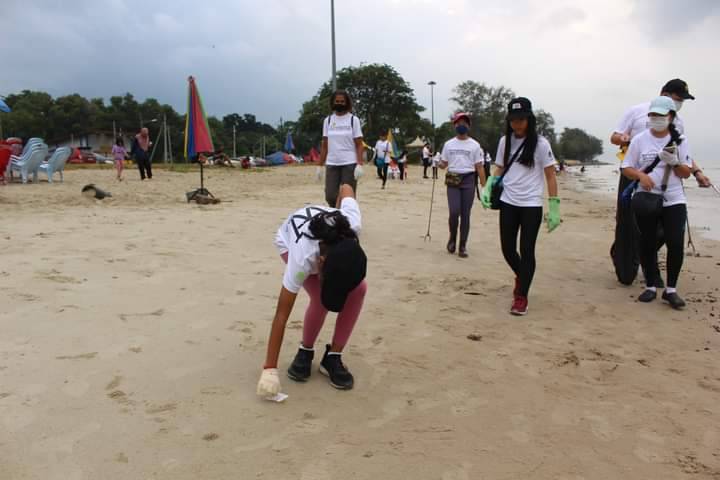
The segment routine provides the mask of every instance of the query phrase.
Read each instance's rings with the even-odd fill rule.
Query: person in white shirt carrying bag
[[[630,201],[640,233],[640,257],[646,278],[646,289],[637,300],[646,303],[655,300],[659,286],[660,273],[657,264],[658,224],[662,225],[662,229],[667,250],[667,286],[662,296],[674,309],[682,309],[686,303],[678,296],[676,288],[684,257],[684,237],[687,218],[687,202],[682,181],[690,177],[693,164],[689,145],[685,136],[680,134],[675,123],[676,106],[671,98],[662,95],[651,102],[648,116],[650,128],[636,135],[630,144],[622,164],[622,172],[625,177],[636,182],[637,187]]]
[[[330,106],[334,112],[323,121],[323,134],[320,157],[320,165],[325,167],[325,197],[329,206],[335,207],[339,189],[342,184],[350,185],[356,193],[357,189],[357,181],[363,174],[362,166],[364,155],[363,133],[360,119],[352,113],[352,99],[346,91],[338,90],[331,95]]]

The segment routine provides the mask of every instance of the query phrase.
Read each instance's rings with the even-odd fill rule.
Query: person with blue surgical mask
[[[445,143],[442,150],[439,167],[447,170],[445,181],[449,208],[449,238],[446,249],[451,255],[458,251],[459,257],[468,258],[467,245],[470,228],[470,215],[475,196],[477,181],[478,176],[481,184],[485,186],[486,178],[484,168],[485,155],[479,143],[469,136],[471,121],[469,114],[461,112],[454,115],[453,120],[456,136]],[[458,226],[460,230],[459,249],[457,240]]]

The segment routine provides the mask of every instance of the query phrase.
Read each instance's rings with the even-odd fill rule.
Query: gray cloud
[[[720,3],[716,0],[636,0],[635,8],[633,14],[635,21],[646,31],[654,35],[662,35],[670,37],[681,36],[688,33],[696,25],[720,14]]]

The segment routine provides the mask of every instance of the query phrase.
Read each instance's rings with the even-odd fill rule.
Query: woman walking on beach
[[[693,164],[687,139],[680,134],[675,124],[676,107],[671,97],[661,96],[652,101],[648,115],[650,128],[635,136],[630,144],[622,164],[622,173],[626,178],[639,182],[639,187],[631,201],[632,207],[640,233],[640,256],[646,279],[646,290],[637,298],[641,302],[650,302],[656,299],[660,276],[657,264],[658,224],[662,225],[667,252],[667,284],[662,297],[673,309],[682,309],[686,304],[677,293],[677,284],[684,258],[684,240],[687,217],[687,199],[684,192],[682,180],[690,177]]]
[[[357,181],[362,175],[362,168],[364,153],[363,137],[360,119],[352,113],[352,99],[346,91],[338,90],[331,95],[330,106],[334,112],[323,121],[323,134],[320,157],[320,166],[326,166],[325,191],[326,201],[330,207],[335,207],[340,186],[344,184],[352,186],[353,190],[357,191]]]
[[[559,226],[560,220],[558,189],[555,168],[555,160],[549,142],[537,133],[537,124],[530,100],[522,97],[512,100],[508,106],[505,135],[500,139],[496,156],[494,176],[490,177],[483,191],[482,200],[484,208],[490,208],[493,185],[500,181],[503,189],[500,199],[499,217],[502,252],[507,263],[515,274],[514,299],[509,313],[515,315],[526,315],[528,310],[528,296],[536,266],[535,251],[536,241],[543,218],[544,187],[546,181],[549,193],[549,213],[547,223],[550,232]],[[518,233],[520,237],[520,251],[517,250]]]
[[[396,159],[399,171],[399,176],[400,180],[404,182],[406,178],[406,174],[407,156],[408,152],[405,150],[403,150],[399,157]]]
[[[447,169],[445,183],[447,187],[447,193],[449,212],[449,239],[446,247],[449,253],[454,254],[457,247],[457,239],[458,223],[460,227],[460,240],[458,252],[461,258],[468,258],[467,245],[470,228],[470,215],[475,196],[476,184],[476,176],[480,176],[480,181],[484,186],[486,179],[483,167],[484,159],[484,154],[478,142],[469,137],[470,117],[467,113],[457,113],[453,118],[453,122],[457,135],[452,139],[447,141],[443,146],[439,168]]]
[[[375,163],[377,167],[379,177],[382,181],[382,189],[385,189],[388,173],[388,169],[391,162],[390,150],[391,148],[390,143],[387,138],[387,133],[383,131],[380,133],[380,137],[375,146]]]
[[[141,176],[141,180],[145,180],[145,178],[152,179],[152,163],[150,157],[150,148],[152,145],[152,141],[150,140],[149,131],[147,128],[143,127],[140,132],[136,136],[131,149],[131,153],[134,157],[138,167]]]
[[[305,382],[310,377],[314,355],[314,346],[328,311],[338,312],[332,344],[327,346],[320,364],[320,372],[329,377],[331,385],[336,388],[345,390],[353,388],[354,378],[342,361],[341,354],[348,341],[361,311],[367,287],[365,281],[367,260],[358,240],[361,224],[361,213],[352,188],[348,185],[342,185],[337,196],[337,209],[318,206],[307,206],[290,215],[277,231],[275,244],[286,266],[281,289],[269,339],[265,364],[257,389],[257,394],[264,397],[275,395],[281,391],[277,366],[285,329],[299,291],[303,287],[311,300],[305,313],[301,345],[288,371],[288,377],[299,382]]]
[[[124,162],[127,156],[127,152],[124,146],[124,142],[121,136],[116,139],[116,144],[112,148],[112,153],[117,174],[117,180],[122,182],[122,174],[124,166]]]

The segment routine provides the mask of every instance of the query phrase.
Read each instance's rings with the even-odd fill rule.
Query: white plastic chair
[[[33,183],[37,183],[38,179],[38,169],[43,162],[47,155],[48,147],[43,143],[35,143],[29,148],[27,153],[20,157],[14,157],[10,163],[11,174],[15,171],[20,171],[22,182],[23,184],[27,183],[30,173],[33,173]]]
[[[39,170],[44,171],[47,175],[48,179],[48,183],[53,183],[53,177],[56,172],[60,174],[60,182],[64,182],[63,174],[66,163],[72,152],[71,147],[59,147],[55,151],[47,162],[43,163],[39,166]]]

